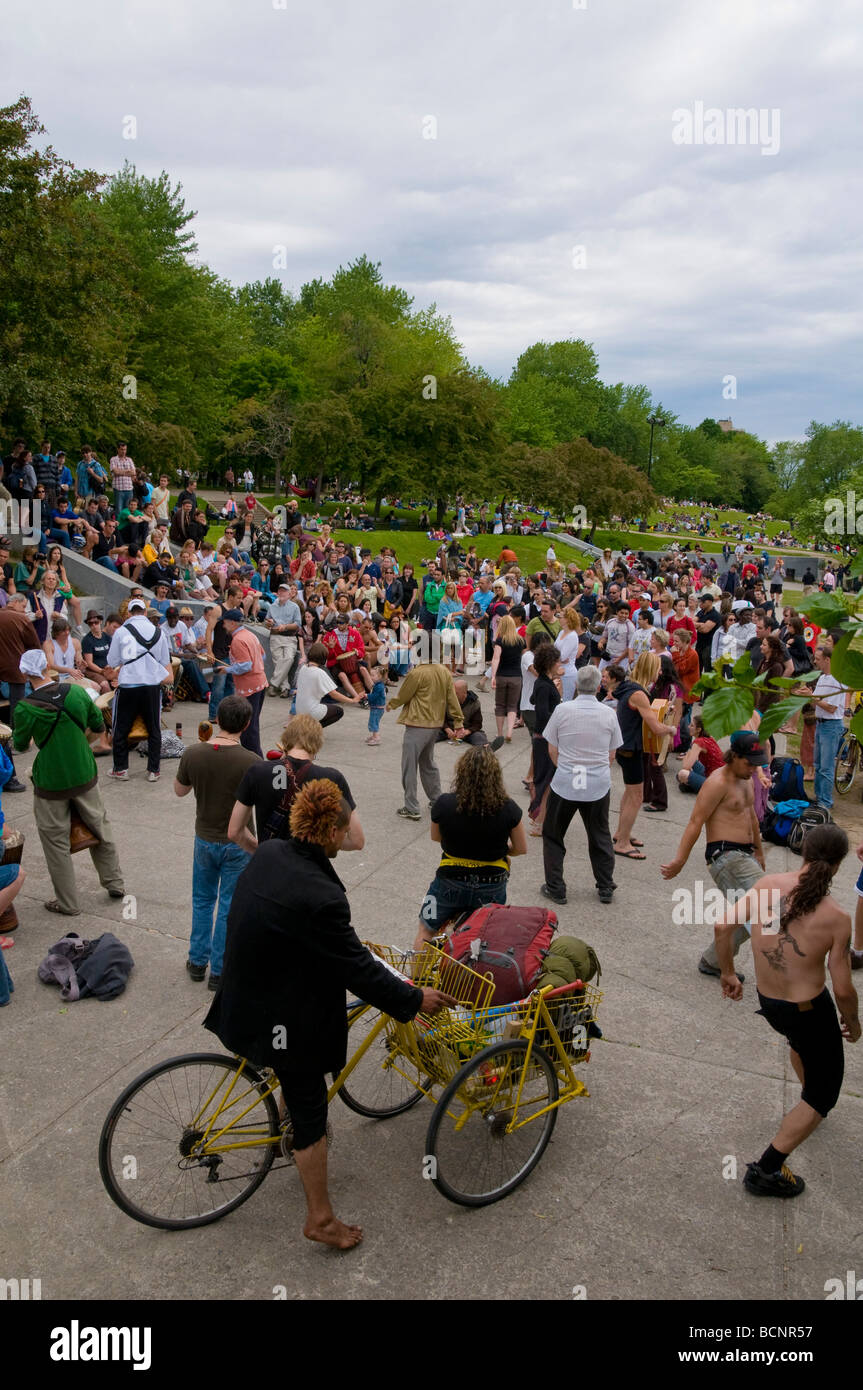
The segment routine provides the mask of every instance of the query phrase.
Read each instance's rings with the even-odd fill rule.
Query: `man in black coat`
[[[404,1023],[420,1012],[433,1013],[453,1000],[436,990],[417,987],[395,975],[361,943],[352,926],[346,892],[331,864],[346,837],[352,811],[334,782],[321,778],[302,787],[291,808],[291,840],[273,839],[262,843],[238,880],[228,918],[222,982],[204,1024],[233,1052],[277,1073],[293,1126],[295,1158],[307,1199],[306,1237],[344,1250],[362,1240],[362,1227],[341,1223],[333,1213],[327,1186],[327,1072],[337,1075],[345,1064],[347,1049],[345,990]]]

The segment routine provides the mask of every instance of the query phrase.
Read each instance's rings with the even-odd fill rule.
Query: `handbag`
[[[73,801],[70,805],[70,831],[69,842],[70,854],[74,854],[83,850],[95,848],[100,845],[101,841],[85,823],[77,809]]]

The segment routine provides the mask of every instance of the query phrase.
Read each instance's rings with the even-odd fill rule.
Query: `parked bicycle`
[[[516,1004],[492,1006],[493,983],[431,945],[417,955],[372,945],[374,953],[419,985],[436,988],[458,1000],[458,1005],[404,1024],[358,1000],[348,1004],[349,1041],[354,1049],[329,1091],[360,1115],[382,1120],[403,1113],[426,1096],[434,1102],[424,1153],[432,1182],[450,1201],[481,1207],[505,1197],[529,1176],[549,1144],[560,1105],[590,1094],[573,1069],[590,1059],[589,1045],[601,993],[580,981],[555,989],[540,989]],[[275,1073],[237,1057],[208,1053],[174,1057],[158,1064],[130,1083],[112,1107],[103,1126],[99,1150],[100,1174],[111,1199],[137,1222],[165,1229],[186,1229],[208,1224],[236,1209],[256,1191],[272,1168],[290,1163],[292,1137],[289,1118],[280,1116]]]

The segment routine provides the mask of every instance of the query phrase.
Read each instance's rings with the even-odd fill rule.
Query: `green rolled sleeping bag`
[[[569,936],[554,937],[553,950],[544,958],[542,971],[537,981],[536,988],[544,988],[548,986],[555,988],[571,983],[578,979],[585,983],[596,977],[601,977],[601,965],[593,948],[582,940]]]

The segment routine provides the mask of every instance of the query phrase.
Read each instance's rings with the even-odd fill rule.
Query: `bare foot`
[[[346,1225],[334,1217],[328,1221],[315,1226],[307,1224],[304,1228],[304,1235],[309,1239],[339,1249],[351,1249],[360,1243],[363,1237],[362,1227],[355,1225]]]

